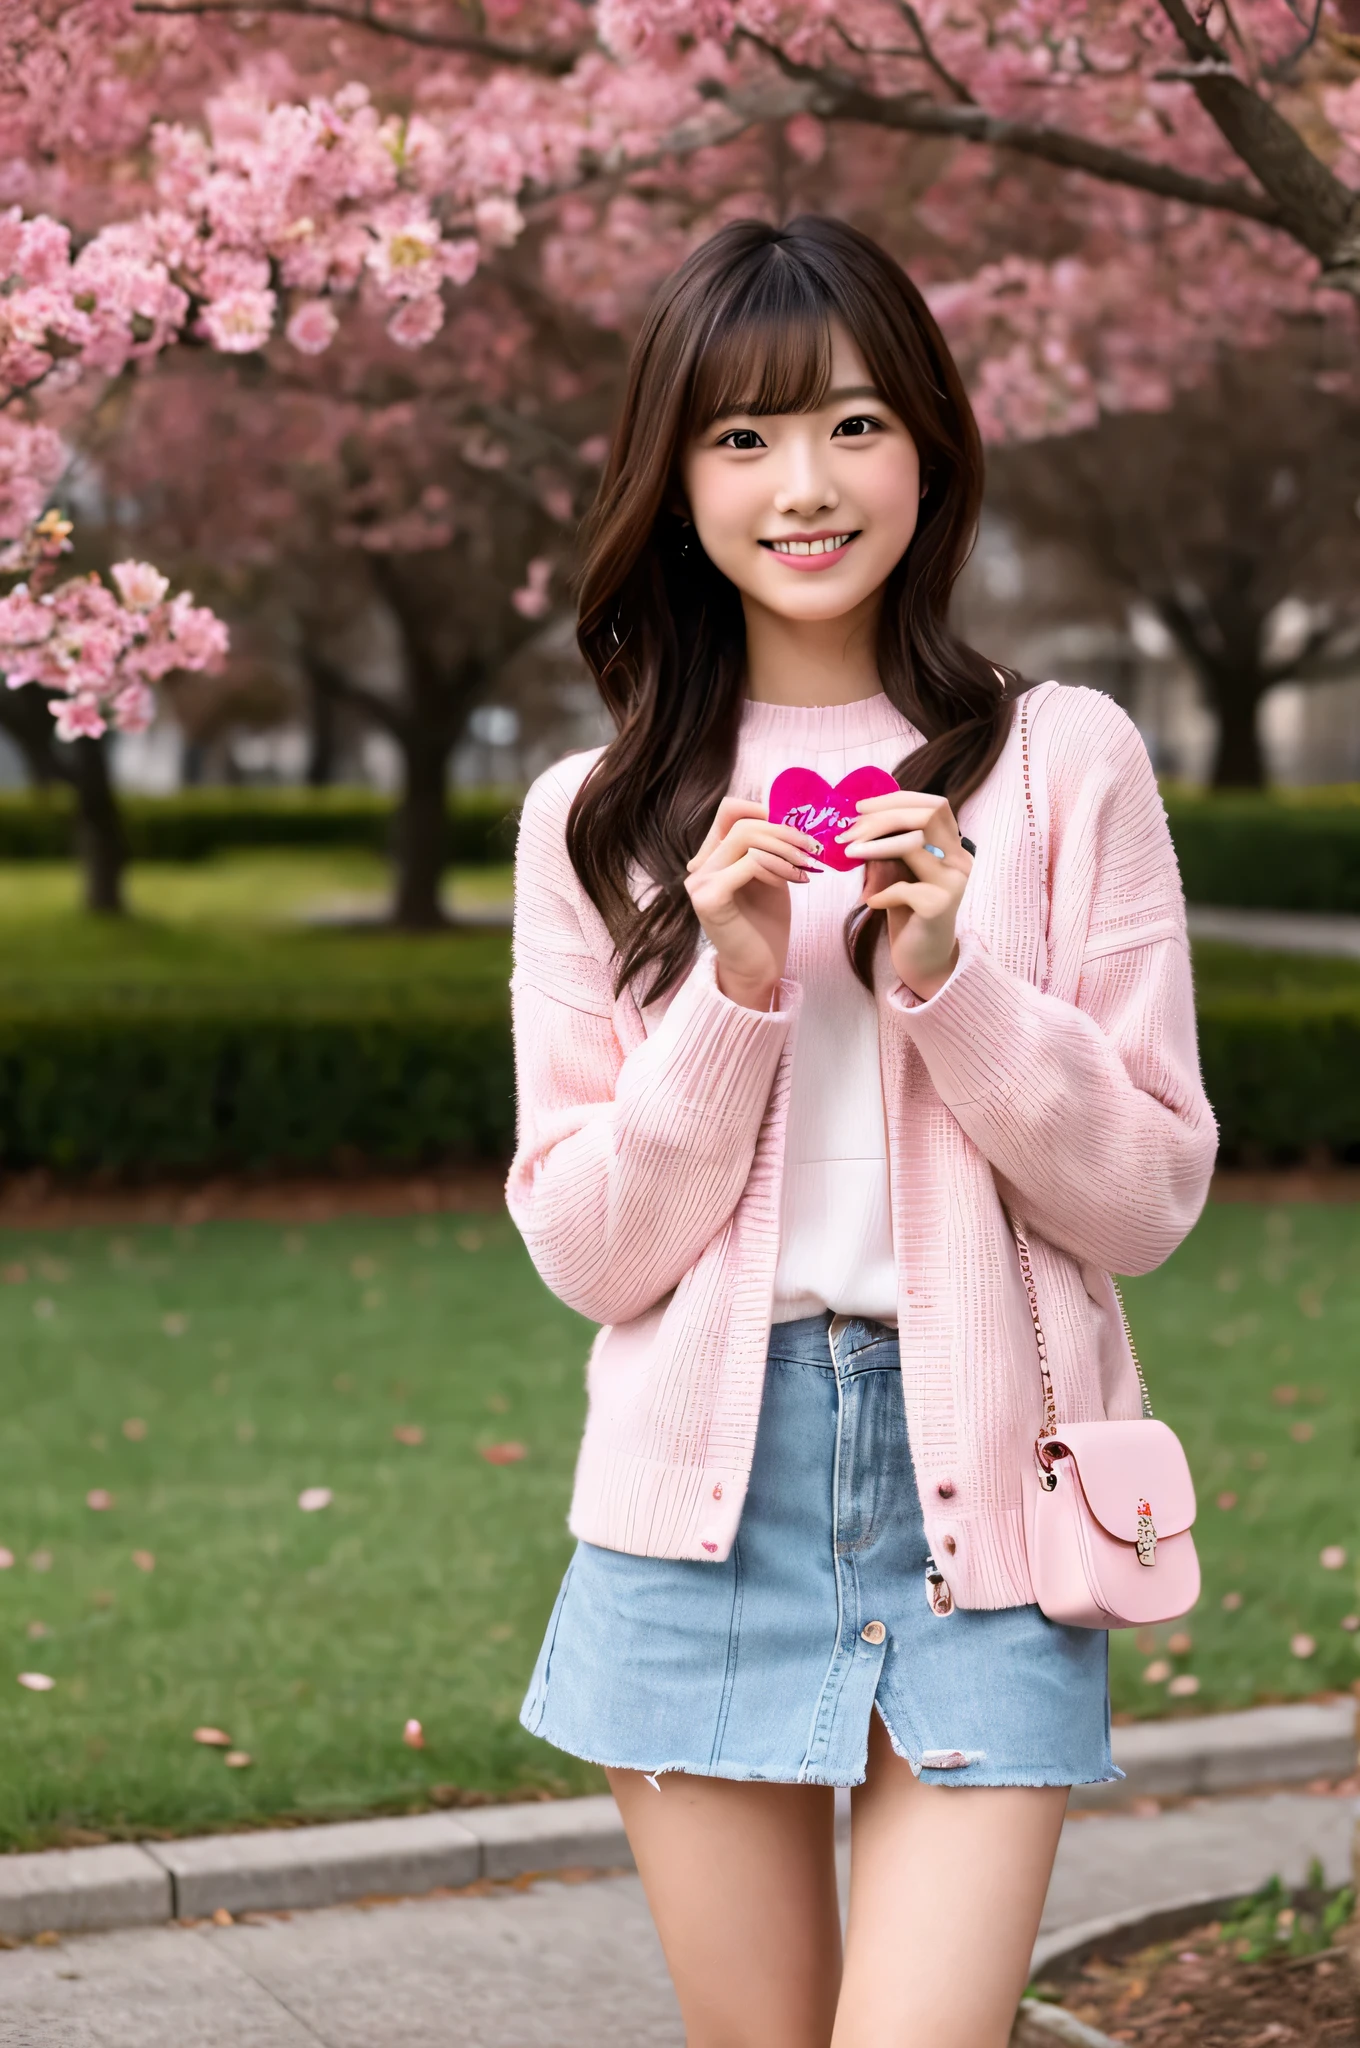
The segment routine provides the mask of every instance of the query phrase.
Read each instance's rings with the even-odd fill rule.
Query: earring
[[[690,551],[690,545],[692,530],[692,521],[682,517],[679,522],[681,527],[682,537],[679,554],[682,559],[688,558]]]

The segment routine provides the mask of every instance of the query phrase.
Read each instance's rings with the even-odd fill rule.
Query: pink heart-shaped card
[[[870,764],[848,772],[833,788],[819,772],[803,766],[787,767],[776,776],[770,788],[768,812],[770,822],[788,824],[817,838],[825,865],[845,872],[862,864],[837,844],[834,836],[859,818],[856,803],[863,798],[896,791],[901,787],[887,771]]]

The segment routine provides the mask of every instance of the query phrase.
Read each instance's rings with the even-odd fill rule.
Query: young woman
[[[523,1710],[526,1727],[609,1771],[695,2048],[1003,2048],[1024,1982],[1070,1785],[1112,1778],[1104,1634],[1050,1624],[1034,1603],[1025,1547],[1043,1383],[1014,1231],[1027,1234],[1059,1414],[1065,1421],[1140,1414],[1139,1388],[1109,1275],[1155,1267],[1194,1223],[1206,1194],[1216,1135],[1199,1080],[1182,894],[1156,785],[1136,731],[1110,699],[1086,690],[1024,685],[956,640],[945,614],[979,514],[981,447],[957,370],[920,293],[876,245],[839,222],[806,217],[781,230],[746,221],[720,231],[662,289],[636,346],[622,419],[587,538],[579,641],[618,729],[609,746],[560,761],[528,793],[517,859],[513,993],[520,1124],[508,1206],[548,1287],[600,1326],[588,1363],[589,1412],[569,1525],[578,1539]],[[773,776],[797,764],[835,781],[868,762],[893,772],[901,792],[868,798],[845,833],[849,872],[818,862],[816,839],[767,816]],[[852,1879],[844,1956],[833,1863],[833,1791],[853,1784]]]

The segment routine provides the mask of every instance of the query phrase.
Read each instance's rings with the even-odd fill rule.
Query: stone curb
[[[1070,1806],[1083,1809],[1118,1804],[1132,1796],[1184,1796],[1353,1776],[1357,1766],[1356,1700],[1344,1697],[1332,1702],[1309,1702],[1167,1721],[1141,1723],[1115,1728],[1112,1747],[1116,1763],[1126,1774],[1122,1782],[1074,1787]]]
[[[370,1895],[402,1896],[569,1867],[599,1869],[631,1866],[631,1854],[613,1799],[602,1797],[485,1807],[359,1822],[0,1856],[0,1934],[21,1939],[42,1932],[82,1932],[206,1915],[328,1906]],[[1356,1767],[1355,1702],[1343,1699],[1115,1729],[1114,1752],[1127,1777],[1115,1785],[1079,1788],[1073,1805],[1103,1805],[1138,1795],[1173,1796],[1349,1776]],[[1083,1941],[1105,1939],[1123,1923],[1107,1921],[1052,1937],[1036,1949],[1036,1970]],[[1170,1911],[1212,1911],[1221,1901],[1195,1900]]]
[[[1067,2048],[1117,2048],[1111,2037],[1085,2024],[1061,2007],[1050,2007],[1039,2001],[1023,2000],[1011,2037],[1009,2048],[1054,2048],[1054,2044],[1067,2044]]]

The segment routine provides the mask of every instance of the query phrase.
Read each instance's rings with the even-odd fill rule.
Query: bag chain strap
[[[1026,1238],[1012,1217],[1011,1222],[1032,1319],[1043,1386],[1043,1423],[1039,1433],[1039,1442],[1057,1434],[1056,1402],[1049,1364],[1046,1341],[1041,1321],[1029,1249]],[[1130,1325],[1126,1306],[1117,1280],[1111,1279],[1130,1353],[1138,1380],[1144,1417],[1151,1420],[1153,1411],[1145,1377]]]
[[[1039,1440],[1053,1436],[1057,1432],[1056,1405],[1027,1241],[1013,1217],[1009,1218],[1016,1242],[1034,1328],[1044,1392],[1044,1418]],[[1032,839],[1037,847],[1041,844],[1033,798],[1029,744],[1029,703],[1027,693],[1020,697],[1017,707],[1027,819]],[[1118,1281],[1111,1276],[1127,1342],[1139,1383],[1144,1418],[1151,1419],[1153,1412],[1149,1393]]]

